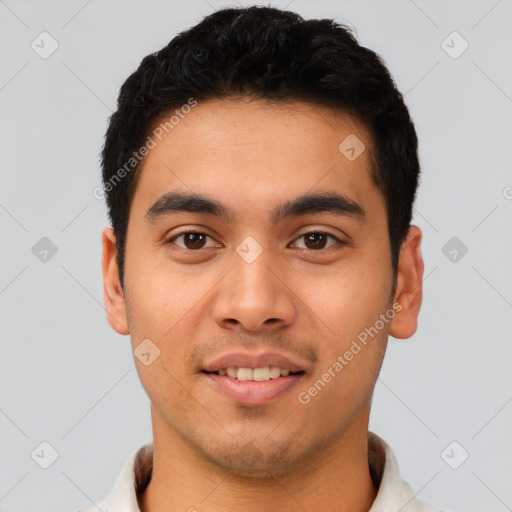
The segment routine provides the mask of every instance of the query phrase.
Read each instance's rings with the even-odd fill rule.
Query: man
[[[367,429],[373,392],[389,337],[408,338],[415,332],[422,296],[421,230],[409,224],[419,176],[416,134],[407,109],[384,64],[375,53],[359,45],[348,30],[330,20],[304,20],[295,13],[256,6],[220,10],[174,38],[166,48],[146,57],[121,88],[117,111],[111,116],[102,156],[104,186],[112,226],[103,231],[104,300],[110,325],[120,334],[130,334],[139,377],[151,401],[153,443],[135,449],[110,494],[84,510],[133,511],[349,511],[430,512],[436,509],[418,500],[399,474],[397,463],[387,443]]]

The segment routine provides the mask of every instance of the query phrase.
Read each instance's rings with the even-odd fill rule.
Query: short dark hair
[[[387,211],[392,267],[396,276],[400,248],[409,230],[419,177],[418,142],[415,130],[405,103],[382,59],[374,52],[358,44],[349,27],[327,19],[304,20],[299,14],[270,7],[252,6],[247,8],[225,8],[205,17],[200,23],[178,34],[162,49],[145,57],[135,72],[129,76],[120,89],[117,111],[110,117],[101,156],[103,182],[110,219],[116,238],[117,259],[121,285],[124,289],[125,245],[130,207],[143,160],[134,159],[135,153],[144,145],[156,121],[172,110],[194,101],[240,97],[263,99],[273,102],[305,101],[354,115],[364,123],[371,133],[374,159],[371,177],[385,197]]]

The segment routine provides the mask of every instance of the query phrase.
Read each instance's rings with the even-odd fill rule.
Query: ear
[[[116,259],[117,248],[115,235],[112,227],[106,227],[102,233],[102,247],[103,251],[102,256],[103,290],[104,302],[107,314],[107,320],[111,327],[120,334],[125,335],[129,333],[124,293],[120,284],[118,267]]]
[[[401,307],[396,309],[397,313],[390,323],[390,332],[391,336],[401,339],[408,338],[414,334],[417,328],[417,322],[422,300],[422,285],[424,269],[424,264],[420,247],[422,236],[421,230],[416,226],[411,226],[409,230],[406,238],[401,247],[399,259],[394,303],[399,303]]]

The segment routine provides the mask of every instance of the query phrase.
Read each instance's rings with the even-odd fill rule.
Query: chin
[[[305,453],[300,450],[302,446],[295,440],[283,440],[276,442],[265,438],[259,441],[239,440],[226,445],[214,447],[211,445],[201,450],[201,455],[213,465],[235,476],[266,480],[285,476],[295,472],[302,461],[308,458],[309,450]],[[311,450],[316,450],[316,447],[311,447]]]

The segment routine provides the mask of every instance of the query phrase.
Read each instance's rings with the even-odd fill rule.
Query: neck
[[[153,415],[154,447],[152,479],[139,499],[139,507],[142,512],[154,512],[162,510],[177,511],[239,512],[242,506],[245,512],[272,512],[277,508],[284,512],[303,510],[320,510],[328,512],[367,512],[371,507],[377,492],[372,480],[368,464],[368,415],[356,421],[333,442],[304,464],[283,476],[264,478],[247,477],[229,473],[206,460],[173,431],[160,424]]]

